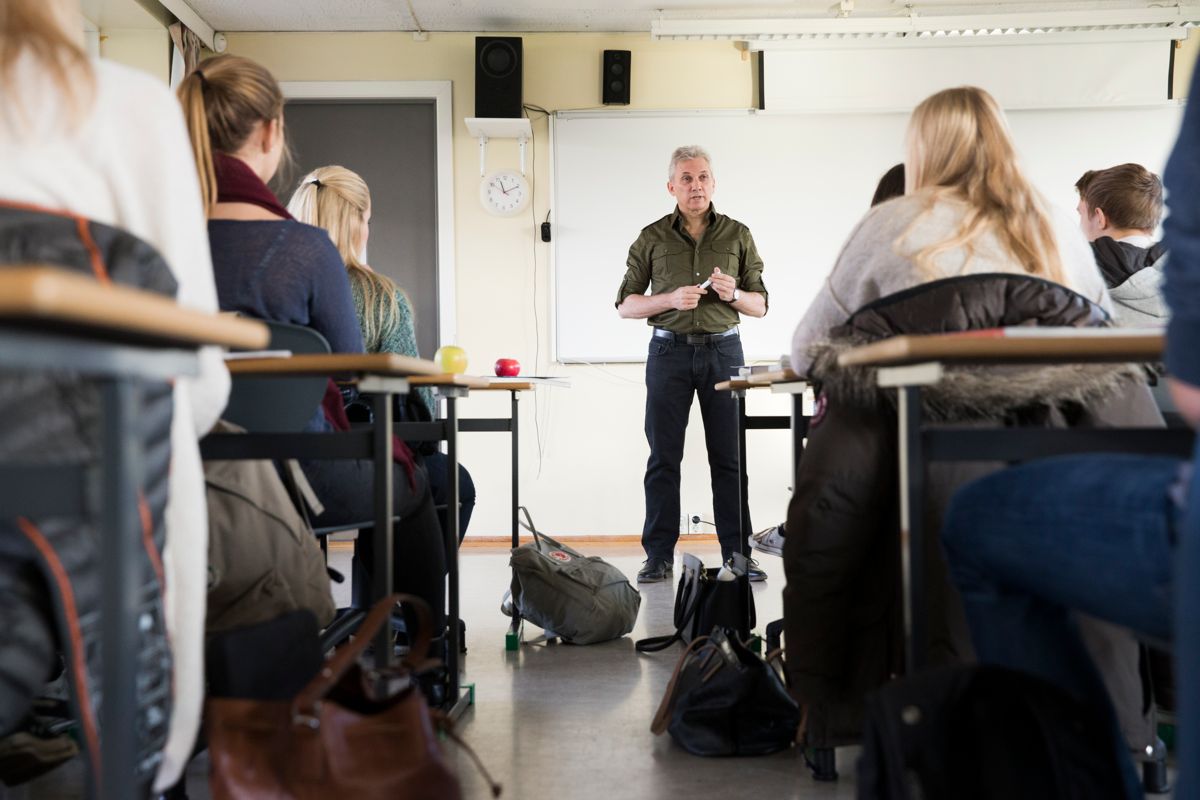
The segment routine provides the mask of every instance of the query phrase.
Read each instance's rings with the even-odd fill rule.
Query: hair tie
[[[200,82],[202,89],[209,87],[209,83],[204,73],[198,67],[192,71],[198,78]]]
[[[319,189],[323,186],[322,182],[318,178],[314,178],[310,183],[318,189]]]

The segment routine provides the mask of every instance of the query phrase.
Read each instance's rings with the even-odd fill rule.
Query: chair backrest
[[[223,418],[252,432],[273,433],[301,431],[315,414],[326,389],[328,379],[324,376],[276,378],[243,378],[234,376],[229,400]],[[322,334],[310,328],[287,323],[265,321],[271,331],[270,350],[288,350],[295,354],[319,354],[331,352],[330,345]]]

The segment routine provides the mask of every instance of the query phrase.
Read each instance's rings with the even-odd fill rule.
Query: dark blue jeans
[[[1172,639],[1172,617],[1180,621],[1175,630],[1180,729],[1177,757],[1184,773],[1174,797],[1200,798],[1200,740],[1199,628],[1200,518],[1195,513],[1200,497],[1191,486],[1189,514],[1182,514],[1168,495],[1183,462],[1168,458],[1104,455],[1047,459],[1000,472],[969,485],[956,494],[948,511],[942,537],[952,575],[961,593],[979,660],[1021,669],[1058,683],[1082,700],[1106,709],[1112,719],[1113,735],[1131,799],[1143,794],[1101,678],[1083,646],[1071,611],[1077,610],[1162,640]]]
[[[688,345],[653,336],[649,345],[646,373],[647,390],[645,431],[650,451],[644,482],[646,505],[642,542],[647,558],[661,559],[671,563],[680,528],[680,470],[689,415],[694,395],[699,398],[711,477],[715,522],[724,560],[743,547],[739,537],[737,449],[737,422],[732,394],[714,390],[714,384],[728,379],[744,361],[739,335],[731,335],[707,345]],[[747,531],[751,529],[748,508],[746,512]]]
[[[439,451],[426,455],[420,456],[420,460],[426,471],[433,500],[438,507],[438,518],[444,532],[448,524],[448,515],[445,508],[449,495],[448,455]],[[476,502],[476,489],[471,475],[461,463],[458,465],[459,475],[459,523],[458,540],[460,544],[465,536]]]

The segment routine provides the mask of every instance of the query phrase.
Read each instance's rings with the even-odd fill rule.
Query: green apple
[[[434,355],[434,360],[445,373],[456,374],[465,373],[468,363],[467,353],[462,348],[452,345],[447,345],[439,348]]]

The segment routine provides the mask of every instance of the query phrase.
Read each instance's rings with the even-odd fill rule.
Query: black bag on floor
[[[862,756],[858,764],[858,800],[1013,800],[1120,800],[1126,796],[1115,755],[1120,746],[1112,740],[1116,732],[1101,712],[1082,705],[1057,686],[1027,674],[995,666],[953,667],[928,671],[892,684],[867,697]]]
[[[689,645],[696,637],[705,635],[716,627],[728,627],[747,635],[756,624],[753,594],[747,593],[749,605],[748,610],[743,606],[742,580],[718,581],[719,568],[705,568],[699,558],[685,553],[682,557],[681,573],[674,606],[674,623],[677,629],[673,634],[643,639],[634,643],[638,652],[657,652],[665,649],[678,640]],[[732,562],[734,570],[745,576],[748,564],[741,554],[735,553]]]
[[[680,658],[650,728],[656,736],[665,731],[689,753],[702,756],[764,755],[787,749],[794,742],[800,718],[798,707],[787,691],[772,653],[763,660],[738,639],[735,630],[717,627],[710,635],[696,638]]]

